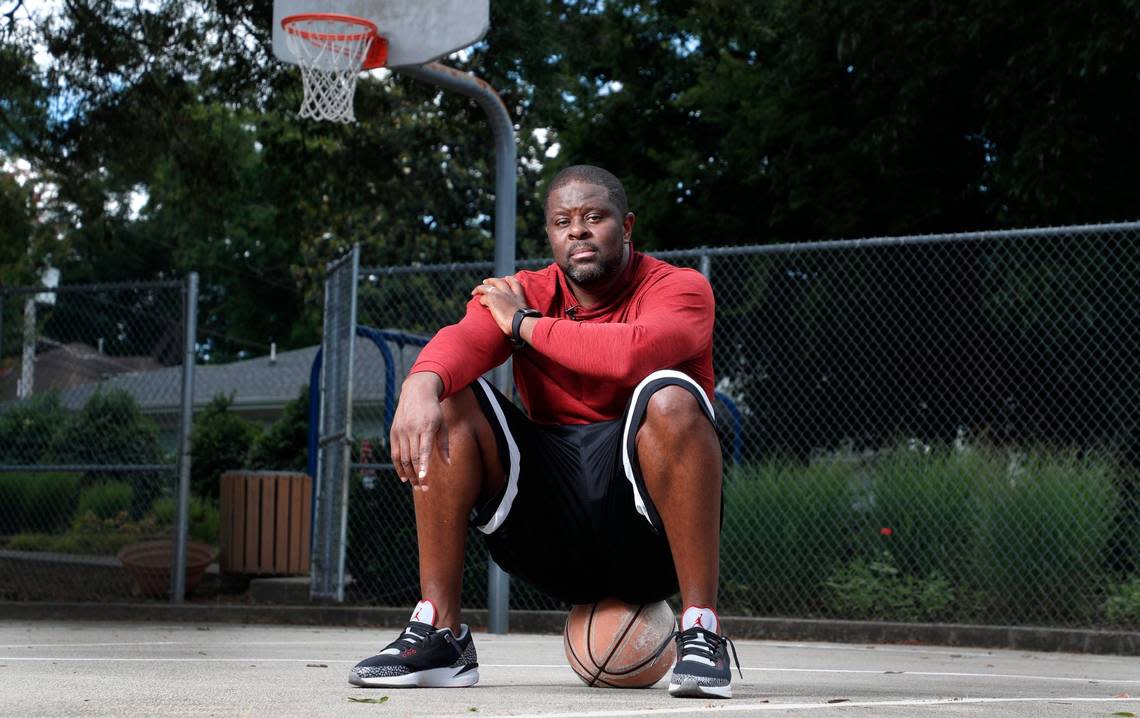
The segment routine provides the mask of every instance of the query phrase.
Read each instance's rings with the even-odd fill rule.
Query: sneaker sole
[[[675,697],[702,697],[731,698],[732,694],[731,688],[731,684],[723,686],[708,686],[699,684],[695,679],[684,679],[679,683],[675,682],[671,682],[669,686],[669,694]]]
[[[361,677],[350,673],[349,683],[355,685],[363,687],[412,688],[418,687],[431,688],[445,688],[468,687],[475,685],[480,680],[477,668],[466,669],[450,667],[445,667],[414,672],[400,676],[369,678]]]

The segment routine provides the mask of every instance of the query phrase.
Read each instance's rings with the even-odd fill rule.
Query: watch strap
[[[524,346],[525,342],[522,338],[520,333],[522,320],[528,317],[538,318],[542,316],[541,312],[532,308],[520,308],[515,313],[512,320],[511,342],[517,348]]]

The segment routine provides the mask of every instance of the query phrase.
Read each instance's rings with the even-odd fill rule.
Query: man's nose
[[[588,226],[582,218],[571,218],[571,223],[569,228],[571,236],[580,237],[589,235],[590,231]]]

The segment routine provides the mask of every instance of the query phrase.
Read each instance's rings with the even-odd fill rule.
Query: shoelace
[[[437,632],[435,628],[429,624],[417,622],[410,622],[396,640],[386,646],[383,650],[396,649],[399,653],[409,648],[423,644],[431,635]]]
[[[715,663],[714,657],[720,646],[726,643],[731,648],[732,656],[742,681],[744,679],[738,656],[733,641],[726,636],[721,636],[699,627],[693,627],[684,631],[674,632],[669,638],[677,637],[678,645],[678,661],[684,660],[686,655],[694,655],[707,660],[710,664]],[[664,649],[665,643],[658,650],[658,656]]]

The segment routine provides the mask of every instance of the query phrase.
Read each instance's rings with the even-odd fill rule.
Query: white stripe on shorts
[[[630,432],[634,429],[631,424],[635,408],[642,392],[649,383],[664,378],[673,378],[694,387],[703,401],[709,417],[715,417],[715,412],[711,402],[701,386],[689,376],[676,370],[658,370],[645,377],[635,389],[629,404],[629,411],[625,419],[625,423],[622,439],[622,458],[625,474],[631,485],[633,494],[636,511],[651,522],[644,500],[639,491],[633,469],[631,458],[628,451]]]
[[[479,530],[486,534],[492,534],[506,520],[518,490],[518,479],[520,464],[520,453],[495,394],[486,380],[480,377],[477,381],[479,386],[486,396],[492,408],[506,440],[509,456],[509,465],[507,485],[503,496],[493,515],[485,524],[478,526]]]

